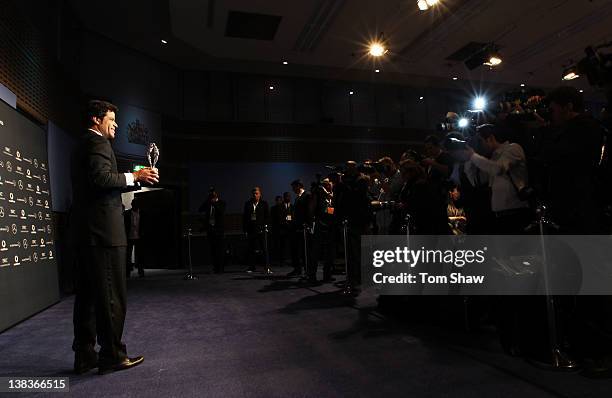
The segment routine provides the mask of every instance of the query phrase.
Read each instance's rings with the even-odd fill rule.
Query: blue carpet
[[[145,279],[133,279],[128,282],[128,313],[124,338],[130,355],[145,355],[145,364],[127,371],[100,376],[93,372],[80,376],[72,375],[72,296],[0,335],[0,376],[70,376],[70,396],[97,397],[269,397],[391,396],[412,397],[609,397],[612,387],[611,380],[588,380],[576,374],[560,374],[536,369],[517,359],[505,357],[496,347],[491,336],[472,336],[473,344],[455,344],[452,339],[412,331],[375,313],[375,297],[366,293],[355,300],[343,298],[332,284],[308,289],[292,280],[277,277],[271,280],[235,271],[221,275],[201,275],[198,281],[183,281],[181,272],[150,272]]]

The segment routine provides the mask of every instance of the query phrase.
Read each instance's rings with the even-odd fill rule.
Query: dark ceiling
[[[376,75],[377,81],[428,84],[433,81],[453,85],[453,78],[501,83],[552,86],[560,84],[563,66],[582,57],[585,46],[612,40],[612,0],[544,0],[532,1],[442,0],[440,5],[425,12],[418,11],[416,0],[282,0],[137,0],[129,1],[107,0],[102,8],[98,2],[72,0],[73,6],[87,28],[163,61],[185,69],[213,69],[345,79],[370,79],[375,68],[381,70]],[[499,46],[504,61],[498,69],[480,67],[470,71],[461,59],[473,43],[494,43]],[[365,54],[366,43],[382,34],[390,51],[377,62]],[[583,78],[572,83],[578,86],[587,86]],[[169,42],[165,45],[160,44],[162,38]]]

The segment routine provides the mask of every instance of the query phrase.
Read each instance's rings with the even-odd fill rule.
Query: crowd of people
[[[361,162],[348,161],[325,176],[319,176],[307,189],[301,180],[290,183],[294,199],[288,191],[277,197],[272,208],[263,200],[260,187],[253,188],[250,199],[244,205],[243,228],[248,240],[248,272],[252,272],[259,266],[284,265],[288,259],[293,269],[288,276],[301,276],[308,283],[317,283],[317,269],[322,265],[324,283],[333,281],[334,266],[339,253],[345,252],[347,285],[356,293],[361,280],[360,263],[361,235],[393,235],[409,233],[425,235],[460,234],[485,235],[517,235],[536,232],[531,227],[536,221],[536,208],[554,222],[555,230],[546,232],[570,235],[600,234],[609,232],[608,214],[609,182],[605,127],[585,111],[582,95],[575,88],[559,87],[537,102],[545,101],[547,113],[529,112],[518,104],[487,116],[480,115],[479,124],[466,128],[459,128],[457,114],[449,114],[449,131],[427,137],[421,146],[407,149],[396,162],[389,156]],[[513,355],[536,355],[536,351],[546,346],[546,331],[534,332],[534,320],[543,318],[540,298],[501,297],[484,307],[493,309],[504,350]],[[581,357],[600,358],[603,351],[593,341],[594,335],[601,341],[606,332],[595,320],[612,308],[606,302],[607,298],[577,297],[560,306],[566,320],[560,339]],[[215,271],[220,272],[223,266],[222,251],[219,247],[223,220],[213,216],[223,211],[224,206],[214,189],[201,209],[209,232]],[[593,314],[593,305],[605,309]]]

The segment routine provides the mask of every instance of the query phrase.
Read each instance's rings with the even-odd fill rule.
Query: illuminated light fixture
[[[564,70],[562,80],[568,81],[576,79],[580,77],[576,66],[570,66]]]
[[[163,39],[161,39],[161,43],[165,45],[166,44],[168,43],[167,40]]]
[[[485,109],[486,105],[486,100],[482,97],[479,96],[475,98],[473,102],[473,110],[476,111],[482,111]]]
[[[581,93],[582,93],[585,91],[582,89],[578,91]]]
[[[375,73],[380,73],[380,70],[379,69],[375,69]]]
[[[441,1],[437,0],[419,0],[418,2],[417,0],[417,5],[419,9],[419,10],[424,11],[428,10],[429,8],[434,6],[438,4]]]
[[[469,124],[469,120],[466,118],[461,118],[460,120],[459,118],[458,124],[459,128],[466,128]]]
[[[355,92],[351,91],[350,90],[349,95],[354,95],[354,93]]]
[[[502,63],[502,59],[498,52],[497,51],[493,51],[488,54],[488,55],[484,63],[483,64],[491,67],[495,67],[501,64]]]
[[[269,86],[269,90],[274,90],[274,86]]]
[[[457,77],[453,77],[452,79],[453,81],[457,81],[459,79]]]
[[[519,87],[525,87],[525,84],[523,83],[519,85],[521,86]]]
[[[284,64],[282,65],[288,65],[288,62],[286,61],[281,62]]]
[[[370,44],[369,49],[369,54],[374,57],[379,57],[383,55],[388,51],[384,46],[384,45],[379,42],[374,42]]]
[[[425,97],[421,96],[420,95],[419,100],[423,100],[424,98]]]

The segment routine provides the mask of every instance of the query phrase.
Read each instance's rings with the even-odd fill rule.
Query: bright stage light
[[[570,67],[569,67],[564,70],[562,79],[566,81],[568,81],[576,79],[580,77],[576,66],[572,66]]]
[[[429,6],[425,0],[419,0],[417,3],[419,10],[424,11],[428,9],[429,7]]]
[[[477,111],[481,111],[485,109],[486,105],[486,100],[482,97],[476,97],[473,102],[473,110]]]
[[[502,63],[502,59],[498,56],[500,55],[491,55],[488,60],[483,64],[492,67],[494,67],[499,65]]]
[[[374,57],[379,57],[385,54],[387,51],[384,46],[380,43],[376,42],[370,44],[369,49],[369,54]]]
[[[460,120],[459,118],[458,124],[459,128],[466,128],[469,124],[469,120],[466,118],[461,118]]]
[[[426,0],[426,2],[429,7],[433,7],[435,5],[439,3],[439,0]]]

